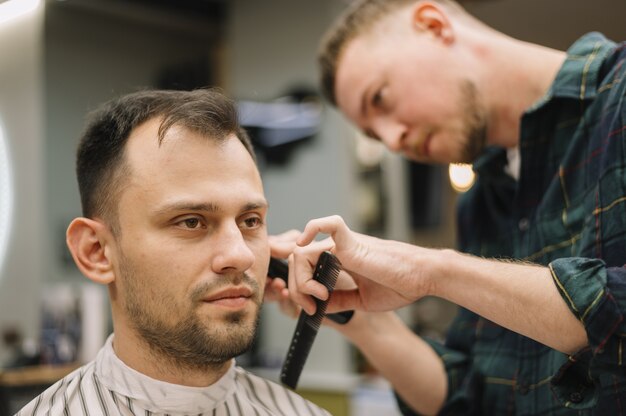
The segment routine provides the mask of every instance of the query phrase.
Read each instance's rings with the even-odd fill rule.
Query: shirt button
[[[524,231],[528,230],[530,223],[528,219],[526,218],[521,218],[518,223],[518,227],[520,231]]]
[[[570,394],[570,401],[573,403],[580,403],[583,399],[583,395],[579,392],[574,392]]]

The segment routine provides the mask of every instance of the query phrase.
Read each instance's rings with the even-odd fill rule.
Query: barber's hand
[[[292,318],[297,318],[301,310],[300,306],[290,299],[288,288],[286,288],[286,284],[281,278],[272,278],[268,277],[265,287],[264,301],[269,302],[277,302],[278,305],[282,313]]]
[[[302,309],[299,305],[290,298],[288,289],[286,287],[286,283],[280,278],[267,278],[265,292],[265,301],[276,301],[282,313],[291,318],[298,318]],[[356,287],[351,279],[346,275],[346,279],[342,279],[338,286],[347,289],[352,289]],[[321,322],[334,328],[346,326],[344,324],[337,324],[331,319],[325,319]],[[345,272],[340,272],[341,274],[345,274]]]
[[[302,233],[298,230],[293,229],[283,233],[275,235],[270,235],[268,238],[269,244],[270,246],[271,256],[276,258],[287,259],[288,257],[293,251],[297,246],[297,240]]]
[[[278,302],[280,309],[284,314],[293,318],[297,318],[302,308],[290,298],[286,283],[281,278],[274,278],[274,276],[268,275],[265,291],[265,300]],[[287,258],[297,246],[296,241],[301,234],[299,230],[291,230],[281,234],[269,236],[269,241],[272,257],[279,258]],[[336,286],[337,288],[352,289],[356,287],[353,281],[350,277],[346,276]],[[325,319],[324,321],[333,322]]]
[[[290,298],[286,283],[281,279],[274,276],[268,276],[266,281],[264,301],[277,302],[282,313],[295,319],[299,315],[301,308],[294,302]],[[292,253],[293,249],[297,247],[296,240],[300,236],[301,232],[297,230],[291,230],[280,234],[269,236],[269,241],[271,256],[276,258],[285,259]]]
[[[296,241],[301,234],[299,230],[294,229],[277,235],[270,235],[268,238],[270,249],[270,255],[275,258],[282,259],[287,259],[289,256],[297,246]],[[289,299],[289,293],[286,287],[286,283],[276,276],[268,275],[265,291],[265,301],[277,301],[281,302]]]
[[[340,274],[338,281],[339,286],[333,293],[327,309],[328,313],[352,309],[370,311],[383,311],[396,309],[406,305],[427,294],[425,289],[426,283],[423,271],[407,269],[407,265],[402,261],[408,254],[412,256],[425,254],[428,250],[398,242],[383,240],[351,231],[340,216],[332,216],[311,220],[296,241],[298,245],[290,259],[289,291],[292,299],[303,307],[309,315],[315,312],[316,306],[311,296],[324,300],[328,298],[328,292],[322,284],[312,280],[313,270],[322,251],[329,250],[342,262],[342,269],[349,274],[357,288],[341,289],[342,281],[346,278],[346,274]],[[321,241],[313,241],[319,232],[331,236]]]
[[[271,256],[280,259],[287,259],[289,256],[297,246],[296,241],[301,234],[299,230],[294,229],[277,235],[270,235],[268,238]],[[275,276],[268,275],[265,290],[265,301],[276,301],[281,302],[288,301],[289,297],[289,293],[285,286],[287,286],[285,282]]]

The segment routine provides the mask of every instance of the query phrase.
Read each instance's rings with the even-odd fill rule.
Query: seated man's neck
[[[158,349],[151,346],[133,330],[117,324],[114,333],[113,346],[116,356],[129,367],[151,378],[169,383],[193,387],[206,387],[212,385],[226,373],[232,364],[232,359],[220,364],[217,363],[213,366],[196,366],[192,367],[179,360],[160,353]]]

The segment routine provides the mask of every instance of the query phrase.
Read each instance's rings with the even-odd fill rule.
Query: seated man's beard
[[[154,353],[156,358],[174,366],[195,369],[220,368],[224,363],[250,349],[254,340],[259,320],[262,295],[256,281],[245,274],[237,276],[224,276],[198,288],[184,306],[185,310],[176,305],[172,301],[156,294],[145,288],[139,288],[138,277],[127,258],[121,262],[121,271],[125,281],[125,289],[128,294],[123,306],[133,327]],[[253,317],[247,312],[242,311],[232,312],[215,319],[211,317],[201,318],[197,312],[197,307],[203,303],[197,299],[217,287],[235,282],[242,282],[253,289],[254,294],[252,299],[256,305]],[[181,315],[181,320],[172,323],[171,315]]]
[[[225,316],[222,323],[201,322],[195,314],[174,326],[167,326],[160,322],[143,319],[133,319],[136,328],[141,336],[158,356],[178,366],[195,369],[218,368],[231,359],[249,350],[253,343],[259,320],[259,309],[257,309],[253,318],[245,317],[243,312],[234,312]]]

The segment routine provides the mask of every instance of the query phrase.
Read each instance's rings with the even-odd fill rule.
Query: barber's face
[[[251,157],[235,136],[221,144],[180,127],[171,128],[161,146],[157,142],[158,121],[152,120],[142,125],[133,132],[127,145],[126,156],[130,169],[128,185],[122,190],[118,208],[120,234],[116,238],[117,263],[114,299],[127,326],[159,353],[183,365],[194,367],[218,365],[245,351],[252,342],[260,309],[269,259],[269,250],[265,221],[267,206],[259,173]]]
[[[389,32],[379,31],[359,37],[349,42],[339,60],[335,89],[339,108],[359,127],[367,134],[382,141],[392,151],[402,153],[408,158],[418,161],[431,163],[471,162],[484,148],[486,126],[484,109],[474,83],[468,75],[471,71],[463,67],[458,50],[429,33],[417,33],[411,30]]]

